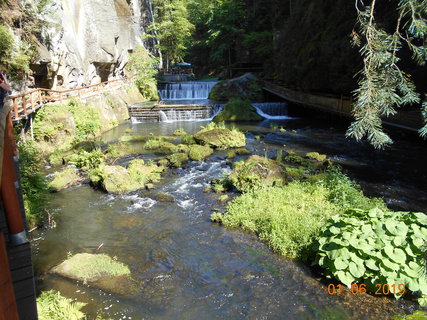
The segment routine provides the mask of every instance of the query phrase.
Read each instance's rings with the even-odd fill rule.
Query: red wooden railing
[[[11,95],[6,98],[11,100],[13,107],[12,114],[14,122],[26,118],[26,117],[44,105],[51,103],[62,103],[74,99],[82,99],[99,94],[103,92],[122,87],[134,81],[134,77],[129,78],[125,78],[108,81],[97,84],[66,90],[56,90],[40,88],[34,89],[21,94]]]

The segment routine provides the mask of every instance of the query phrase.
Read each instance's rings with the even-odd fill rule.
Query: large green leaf
[[[347,268],[348,266],[348,262],[343,259],[339,257],[340,258],[335,259],[334,261],[334,265],[337,270],[343,270]]]
[[[340,281],[348,287],[350,287],[352,283],[353,282],[355,281],[354,277],[348,272],[346,272],[341,270],[336,272],[336,275],[339,281]]]
[[[353,261],[349,263],[349,270],[352,275],[356,278],[361,278],[364,274],[366,270],[363,264],[357,264]]]
[[[372,259],[369,259],[365,261],[365,263],[366,267],[367,267],[372,270],[376,271],[380,270],[376,262]]]
[[[417,213],[413,213],[413,215],[417,220],[417,221],[423,225],[425,225],[427,228],[427,214],[419,212],[415,212]]]
[[[405,223],[396,221],[391,219],[388,219],[385,223],[386,229],[392,234],[396,236],[406,236],[407,232],[408,232],[408,228]]]

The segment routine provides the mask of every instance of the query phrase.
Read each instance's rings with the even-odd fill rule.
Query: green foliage
[[[364,283],[373,290],[375,284],[404,284],[409,291],[427,294],[427,277],[425,272],[424,249],[427,237],[427,217],[425,213],[393,212],[376,208],[369,210],[351,209],[340,215],[332,217],[328,224],[324,227],[317,243],[313,250],[318,253],[314,263],[324,268],[327,277],[337,279],[349,287],[354,282]],[[396,292],[394,297],[399,298],[400,294]]]
[[[187,145],[196,144],[196,142],[193,136],[188,134],[186,134],[181,137],[181,142],[184,144],[189,144]]]
[[[41,320],[62,320],[66,319],[73,320],[85,319],[85,314],[79,310],[86,305],[85,303],[75,302],[60,295],[61,293],[51,290],[42,292],[41,294],[37,299],[37,304],[38,318]]]
[[[161,51],[167,58],[166,66],[169,67],[169,61],[176,62],[180,62],[184,57],[187,47],[190,42],[190,37],[195,26],[188,20],[188,12],[185,0],[154,0],[155,14],[157,23],[153,26],[157,31],[160,44],[159,46]]]
[[[393,317],[393,320],[427,320],[427,312],[418,310],[413,313],[414,314],[406,315],[397,315]]]
[[[128,65],[130,70],[134,71],[137,75],[136,84],[141,94],[145,99],[150,100],[154,100],[158,99],[157,86],[157,82],[155,76],[157,73],[156,67],[158,62],[154,57],[150,56],[149,52],[142,46],[138,46],[135,50],[130,56]]]
[[[82,150],[72,156],[70,160],[70,163],[81,169],[85,171],[90,171],[88,170],[94,169],[100,166],[104,161],[104,155],[100,148],[97,148],[89,152],[85,150]]]
[[[381,209],[386,209],[386,206],[383,200],[378,198],[369,198],[363,195],[363,193],[359,185],[353,181],[341,171],[339,167],[334,166],[322,173],[309,177],[308,180],[312,183],[325,187],[328,191],[328,200],[335,204],[342,211],[352,208],[367,210],[377,207]]]
[[[27,220],[30,228],[42,225],[43,221],[46,217],[45,207],[47,200],[48,187],[44,177],[41,173],[41,168],[42,160],[31,141],[27,141],[26,143],[18,143],[19,155],[19,162],[21,179],[21,183]]]
[[[74,120],[76,127],[76,135],[77,141],[83,141],[90,137],[94,137],[100,133],[101,129],[101,123],[100,116],[97,112],[94,106],[84,104],[75,100],[71,100],[68,104],[67,108],[73,115]]]
[[[228,204],[225,215],[213,214],[211,219],[232,227],[241,227],[246,230],[254,232],[276,252],[294,258],[306,259],[311,245],[319,234],[322,227],[336,209],[327,199],[327,190],[320,186],[313,186],[299,182],[293,182],[284,187],[269,187],[246,193],[236,198]]]
[[[29,72],[30,57],[26,54],[21,47],[21,43],[15,43],[12,32],[5,26],[0,24],[0,37],[1,41],[0,48],[0,66],[3,66],[15,75],[22,72]]]
[[[169,160],[171,166],[176,167],[178,167],[177,168],[182,166],[182,164],[187,163],[189,159],[187,154],[185,153],[183,153],[179,152],[181,153],[176,153],[172,154],[166,158]]]
[[[360,140],[366,137],[375,148],[381,148],[392,143],[390,137],[383,131],[381,117],[393,115],[396,113],[395,107],[407,104],[419,103],[420,99],[415,86],[408,75],[400,69],[398,63],[400,59],[397,55],[402,46],[402,42],[406,42],[413,52],[415,60],[423,65],[427,61],[426,48],[423,40],[427,35],[426,12],[424,0],[404,0],[399,2],[398,8],[399,16],[396,29],[392,35],[375,23],[374,14],[376,0],[372,0],[370,5],[361,10],[358,9],[358,17],[360,28],[360,32],[364,39],[362,45],[361,38],[355,31],[352,36],[355,44],[361,46],[361,53],[364,59],[364,65],[359,82],[359,87],[355,92],[356,99],[352,109],[355,120],[348,129],[347,136]],[[422,45],[417,45],[419,39]]]
[[[261,116],[257,114],[255,108],[251,104],[250,100],[244,100],[237,98],[232,98],[224,107],[222,111],[213,119],[214,122],[235,121],[260,121],[264,119]]]

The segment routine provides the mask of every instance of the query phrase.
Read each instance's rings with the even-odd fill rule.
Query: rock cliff
[[[73,88],[96,83],[113,79],[124,75],[124,68],[128,60],[129,55],[137,45],[143,45],[141,37],[145,32],[152,19],[149,0],[53,0],[41,18],[48,21],[48,26],[42,29],[42,43],[39,48],[40,58],[32,68],[34,72],[34,85],[40,87],[63,88]],[[144,45],[154,47],[148,41]],[[23,2],[32,2],[27,0]]]

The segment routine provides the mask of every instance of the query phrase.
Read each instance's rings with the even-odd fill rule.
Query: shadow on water
[[[212,224],[209,219],[212,209],[221,207],[214,195],[202,192],[213,178],[221,177],[231,169],[224,159],[224,153],[217,153],[205,163],[191,163],[184,168],[171,170],[160,185],[153,191],[142,191],[120,196],[104,194],[85,185],[72,188],[51,196],[50,209],[58,212],[56,228],[42,233],[34,248],[36,271],[40,278],[39,290],[58,289],[64,295],[89,304],[84,310],[94,318],[98,311],[115,319],[372,319],[387,319],[389,315],[410,307],[411,303],[402,301],[396,302],[384,297],[355,296],[348,292],[338,295],[329,295],[325,284],[316,279],[309,268],[293,261],[273,254],[253,235]],[[285,149],[300,152],[318,151],[327,153],[335,161],[341,164],[373,194],[389,197],[389,204],[410,208],[426,208],[426,194],[418,185],[426,170],[410,157],[420,157],[423,146],[410,142],[398,143],[385,153],[373,152],[368,146],[345,140],[342,129],[319,126],[299,119],[276,123],[287,128],[285,133],[271,128],[271,122],[238,125],[247,132],[248,146],[252,152],[273,156],[278,148],[286,145]],[[132,274],[140,289],[136,294],[112,295],[83,284],[64,279],[47,273],[50,268],[64,260],[68,253],[94,252],[103,243],[99,252],[107,253],[130,266]],[[170,123],[125,124],[103,135],[103,141],[114,142],[130,128],[135,135],[171,135],[175,129],[182,127],[191,134],[207,123]],[[158,191],[174,196],[174,202],[162,202],[155,199]],[[412,170],[401,168],[407,161],[411,161],[408,165]],[[425,170],[416,174],[413,169]],[[412,152],[407,155],[401,148]],[[264,137],[259,140],[255,139],[259,135]]]

